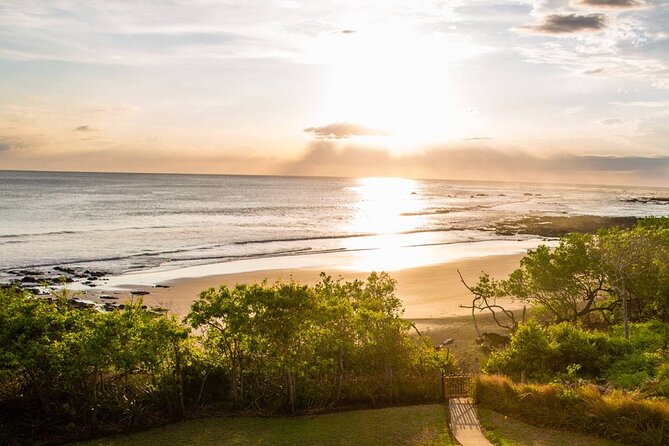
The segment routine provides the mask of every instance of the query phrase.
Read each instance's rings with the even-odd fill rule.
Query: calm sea
[[[669,215],[669,205],[623,201],[631,197],[669,195],[667,190],[580,186],[568,186],[396,179],[353,179],[251,176],[28,172],[0,171],[0,273],[19,268],[45,268],[62,265],[101,269],[114,273],[142,270],[158,266],[183,266],[248,258],[376,248],[389,242],[388,235],[398,246],[407,246],[530,237],[497,235],[492,228],[496,222],[528,215],[602,215],[623,216]]]

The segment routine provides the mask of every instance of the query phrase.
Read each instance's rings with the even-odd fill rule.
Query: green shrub
[[[638,388],[654,378],[666,355],[661,348],[663,346],[664,324],[652,320],[652,322],[631,324],[631,340],[624,340],[622,328],[616,327],[609,332],[591,331],[567,323],[545,326],[532,322],[521,326],[512,336],[511,341],[508,347],[491,355],[484,369],[488,373],[504,374],[518,381],[523,372],[528,380],[540,382],[548,382],[559,376],[572,381],[577,378],[594,379],[604,379],[621,388]]]
[[[90,309],[75,309],[64,294],[51,301],[33,296],[17,290],[1,290],[0,295],[0,443],[33,442],[32,434],[60,435],[69,431],[84,429],[99,430],[101,426],[116,425],[132,426],[148,422],[156,416],[165,417],[183,414],[182,367],[188,360],[190,352],[187,342],[187,330],[173,317],[155,314],[144,308],[140,302],[131,303],[119,311],[103,313]]]
[[[439,396],[438,378],[440,368],[454,368],[454,360],[434,351],[430,342],[416,342],[408,337],[409,323],[401,318],[403,309],[399,300],[394,294],[395,282],[386,274],[373,274],[365,281],[341,282],[324,275],[314,287],[291,283],[244,285],[205,290],[193,305],[187,320],[193,327],[204,330],[203,342],[207,350],[213,352],[213,362],[227,379],[228,399],[233,407],[269,412],[319,409],[342,403],[362,403],[369,404],[427,401],[435,400]]]
[[[546,335],[545,329],[534,322],[530,322],[519,327],[512,337],[509,346],[503,350],[492,353],[484,369],[486,373],[502,373],[512,376],[516,379],[520,379],[522,373],[525,373],[528,378],[542,380],[551,377],[551,364],[554,352]]]

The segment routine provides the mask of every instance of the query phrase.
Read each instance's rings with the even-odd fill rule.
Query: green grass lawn
[[[286,418],[264,418],[240,417],[197,419],[133,434],[113,437],[78,444],[82,446],[146,446],[150,445],[217,446],[241,445],[246,446],[277,446],[282,445],[299,446],[358,445],[362,446],[389,445],[443,446],[451,444],[447,422],[447,409],[441,405],[427,405],[341,412],[321,415]]]
[[[502,446],[621,446],[620,443],[576,433],[536,427],[486,409],[479,408],[480,422],[488,438],[495,444]]]

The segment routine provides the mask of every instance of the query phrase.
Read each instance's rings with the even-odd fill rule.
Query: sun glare
[[[363,178],[358,180],[358,185],[353,187],[358,196],[357,208],[354,219],[351,224],[351,231],[356,233],[393,234],[415,230],[417,216],[413,215],[423,207],[422,201],[419,197],[420,184],[414,180],[401,178]]]
[[[377,135],[373,137],[365,136],[373,143],[381,143],[391,151],[402,152],[432,143],[459,137],[470,131],[475,124],[473,116],[462,103],[453,84],[450,71],[452,64],[479,51],[475,46],[458,44],[435,35],[424,35],[408,30],[377,30],[373,32],[361,32],[335,42],[331,42],[327,52],[333,57],[329,62],[331,72],[325,122],[354,122],[376,131]]]
[[[355,213],[349,228],[351,232],[362,234],[376,234],[369,237],[344,239],[344,247],[351,253],[350,268],[354,270],[363,271],[381,270],[390,271],[422,265],[430,262],[433,253],[425,250],[406,249],[407,246],[430,246],[434,241],[434,232],[415,232],[426,226],[424,211],[427,205],[422,189],[422,183],[416,180],[401,178],[374,177],[358,179],[354,190],[358,196]]]

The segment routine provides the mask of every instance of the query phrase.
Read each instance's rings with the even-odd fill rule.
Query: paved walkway
[[[482,434],[475,406],[471,398],[451,398],[449,404],[451,429],[458,442],[463,446],[493,446]]]

